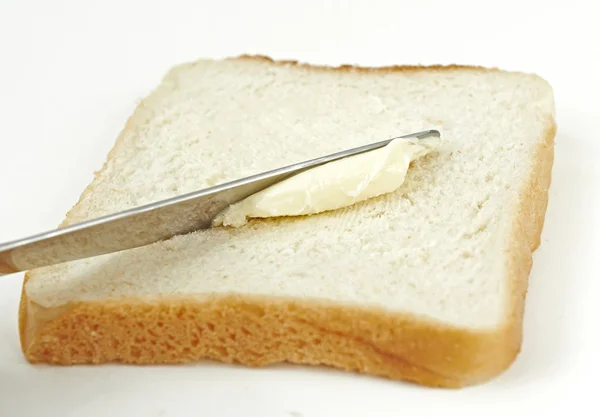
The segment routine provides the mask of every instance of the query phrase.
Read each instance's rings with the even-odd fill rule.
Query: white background
[[[363,65],[455,63],[483,65],[539,73],[554,86],[559,129],[549,208],[541,246],[535,256],[527,304],[523,350],[511,369],[485,385],[461,390],[438,390],[324,369],[282,366],[256,370],[210,363],[181,367],[127,367],[57,368],[27,365],[18,345],[17,311],[22,276],[13,275],[0,278],[0,416],[305,416],[496,416],[599,415],[600,289],[600,105],[600,30],[592,1],[539,2],[515,1],[338,1],[187,1],[48,1],[0,0],[0,242],[55,227],[99,167],[136,103],[155,86],[170,66],[201,57],[217,58],[251,52],[324,64],[350,63]]]

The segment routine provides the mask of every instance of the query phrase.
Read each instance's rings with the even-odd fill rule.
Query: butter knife
[[[285,179],[304,171],[337,160],[383,147],[395,139],[421,139],[441,136],[437,130],[427,130],[374,143],[316,158],[197,191],[59,228],[6,243],[0,244],[0,275],[5,275],[65,262],[107,254],[143,246],[202,229],[210,228],[212,219],[228,206]]]

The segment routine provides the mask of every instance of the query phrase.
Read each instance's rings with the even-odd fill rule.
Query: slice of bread
[[[174,68],[153,93],[142,102],[128,122],[103,167],[62,223],[66,225],[348,148],[435,127],[443,134],[440,150],[413,163],[400,190],[342,209],[310,216],[251,220],[241,228],[218,227],[137,249],[35,270],[27,274],[21,302],[20,327],[22,348],[28,361],[68,365],[113,362],[146,364],[187,362],[205,358],[256,366],[282,362],[319,364],[433,386],[458,387],[483,382],[507,368],[520,350],[523,308],[533,253],[540,241],[551,175],[555,130],[553,93],[548,83],[534,75],[471,67],[325,68],[252,56],[218,61],[204,60]]]

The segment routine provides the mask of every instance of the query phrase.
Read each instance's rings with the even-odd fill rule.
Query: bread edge
[[[263,366],[280,362],[321,365],[430,386],[455,388],[482,383],[507,369],[520,351],[522,336],[522,323],[533,252],[539,245],[546,212],[553,160],[556,125],[553,115],[549,115],[546,130],[540,140],[529,179],[520,194],[520,213],[513,225],[508,268],[510,287],[508,314],[504,325],[495,331],[477,332],[453,327],[408,314],[392,314],[374,309],[312,301],[267,297],[227,296],[198,299],[123,300],[106,302],[80,302],[56,308],[45,308],[28,299],[24,286],[31,274],[26,274],[22,291],[19,315],[19,330],[22,350],[28,362],[64,365],[117,362],[135,364],[183,363],[206,359],[252,366]],[[491,69],[468,66],[404,66],[373,68],[347,66],[323,67],[289,61],[277,61],[261,56],[242,56],[235,58],[267,61],[274,65],[295,65],[322,70],[386,71],[471,69],[484,72]],[[101,173],[121,145],[123,136],[143,114],[143,100],[128,121],[107,158]],[[80,200],[94,189],[93,181],[82,193]],[[69,212],[61,226],[69,220]]]

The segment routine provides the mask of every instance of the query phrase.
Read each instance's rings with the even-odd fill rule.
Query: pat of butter
[[[314,214],[343,208],[371,198],[395,191],[403,184],[411,162],[433,151],[439,143],[439,138],[425,139],[396,139],[384,147],[325,164],[303,172],[273,185],[238,202],[231,205],[216,216],[213,222],[214,227],[219,225],[238,227],[247,223],[248,218],[263,218],[283,216],[297,216]]]

